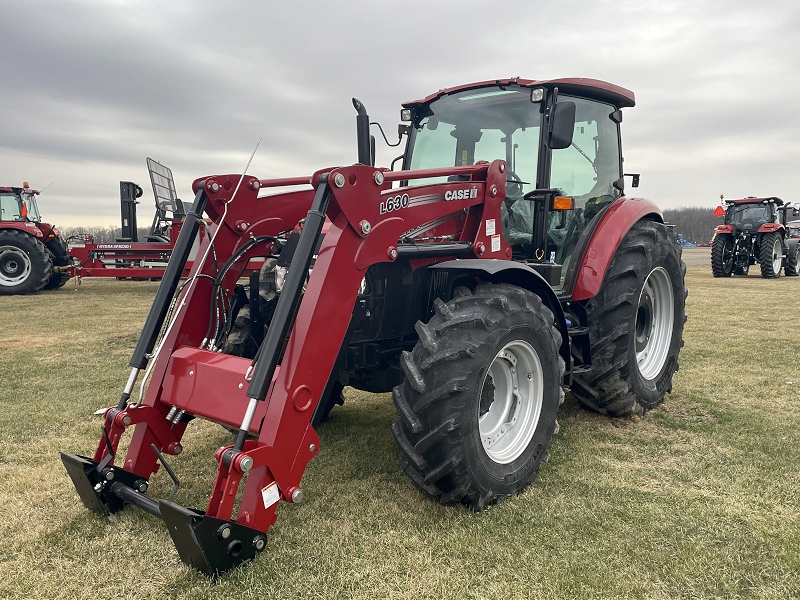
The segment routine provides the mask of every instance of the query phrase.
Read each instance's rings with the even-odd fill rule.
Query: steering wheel
[[[523,185],[524,183],[518,175],[509,169],[506,172],[506,198],[512,201],[522,198],[523,194]]]

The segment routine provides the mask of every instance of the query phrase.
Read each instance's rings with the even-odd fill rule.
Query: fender
[[[40,223],[38,227],[42,233],[43,237],[45,241],[49,241],[55,238],[60,236],[59,230],[53,225],[45,223]]]
[[[765,223],[758,228],[758,233],[768,233],[778,231],[783,232],[784,228],[781,224],[777,223]]]
[[[652,201],[642,198],[631,198],[621,197],[614,201],[601,216],[588,241],[585,246],[576,272],[569,269],[568,277],[574,274],[575,279],[571,300],[586,300],[597,294],[616,250],[623,238],[636,222],[643,220],[652,220],[663,223],[662,211]]]
[[[16,229],[39,239],[44,237],[42,232],[33,222],[3,222],[2,227],[0,227],[0,231],[10,229]]]
[[[493,283],[508,283],[528,290],[540,297],[542,301],[553,313],[556,325],[562,335],[562,344],[559,352],[565,362],[568,374],[571,367],[569,338],[566,321],[562,307],[553,289],[542,276],[532,268],[522,263],[505,260],[491,259],[471,259],[469,260],[452,260],[430,265],[429,269],[443,269],[480,275],[483,280]]]
[[[734,229],[734,225],[725,224],[727,225],[721,225],[717,226],[714,230],[714,235],[719,234],[732,234]]]

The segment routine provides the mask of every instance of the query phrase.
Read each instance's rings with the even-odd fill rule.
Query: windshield
[[[26,216],[29,221],[40,222],[41,220],[35,198],[34,194],[22,193],[23,209],[22,207],[23,216]]]
[[[507,196],[520,198],[528,191],[535,189],[539,142],[539,130],[541,121],[540,104],[531,102],[529,89],[493,87],[479,90],[470,90],[443,97],[431,103],[429,113],[418,124],[413,147],[410,168],[415,169],[471,165],[478,161],[505,160],[509,168]],[[409,181],[411,185],[440,182],[447,178]]]
[[[790,226],[788,229],[788,236],[791,237],[800,237],[800,226]]]
[[[506,198],[501,208],[502,234],[512,247],[514,259],[561,264],[562,281],[555,288],[560,289],[578,241],[589,223],[600,211],[621,194],[613,185],[621,176],[618,120],[614,106],[589,99],[560,95],[559,100],[575,103],[576,115],[572,144],[568,148],[552,151],[549,172],[537,173],[541,146],[540,131],[543,118],[541,102],[531,102],[531,89],[496,86],[461,92],[439,98],[430,104],[415,125],[409,168],[414,169],[472,165],[478,161],[506,160],[507,166]],[[559,194],[573,198],[572,210],[550,211],[547,217],[547,238],[545,247],[534,247],[534,202],[523,198],[525,194],[537,189],[537,184],[542,187],[559,188]],[[411,185],[440,182],[447,178],[410,180]]]
[[[752,229],[760,227],[763,224],[771,221],[771,213],[769,205],[759,204],[752,204],[750,205],[739,205],[732,208],[730,214],[729,223],[743,229]]]

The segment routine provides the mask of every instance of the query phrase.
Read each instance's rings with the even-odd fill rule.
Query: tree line
[[[714,228],[723,223],[723,218],[714,216],[713,212],[716,207],[678,207],[680,208],[663,210],[664,219],[666,223],[675,225],[675,232],[682,235],[684,240],[697,244],[709,242],[713,235]]]

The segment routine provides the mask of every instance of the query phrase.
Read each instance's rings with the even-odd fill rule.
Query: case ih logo
[[[380,202],[380,214],[382,214],[409,207],[409,198],[408,194],[404,194],[401,196],[391,197],[387,198],[385,202]]]
[[[470,199],[477,198],[478,191],[477,187],[473,187],[468,189],[467,188],[449,191],[445,192],[444,197],[446,201],[457,200]]]

